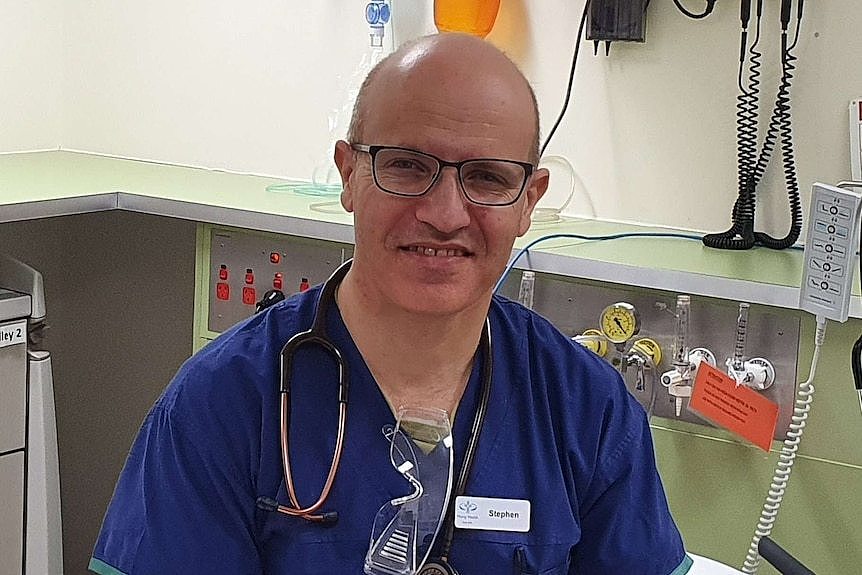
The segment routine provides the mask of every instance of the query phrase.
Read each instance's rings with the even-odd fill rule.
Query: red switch
[[[225,301],[229,300],[230,296],[230,287],[227,283],[223,283],[219,282],[216,287],[216,293],[217,299]]]
[[[303,277],[302,279],[301,277],[301,282],[299,287],[299,291],[302,292],[307,291],[310,287],[309,283],[307,278]]]
[[[220,267],[218,274],[220,280],[225,281],[228,279],[228,273],[227,266],[223,263]]]
[[[249,305],[255,305],[256,301],[256,295],[254,287],[243,287],[242,300],[244,304]]]
[[[279,264],[281,260],[281,254],[277,252],[271,252],[270,255],[270,262],[273,264]]]
[[[277,272],[274,276],[273,283],[273,288],[278,290],[282,290],[283,288],[283,275],[281,272]]]
[[[254,283],[254,276],[253,272],[251,268],[246,269],[245,279],[245,283],[250,285]]]

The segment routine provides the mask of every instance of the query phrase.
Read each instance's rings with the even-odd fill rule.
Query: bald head
[[[488,42],[468,34],[447,33],[428,36],[406,43],[375,66],[365,79],[357,96],[347,137],[350,142],[363,142],[368,136],[369,117],[374,118],[376,114],[392,114],[394,106],[410,106],[411,94],[434,97],[436,91],[452,100],[450,105],[458,106],[460,96],[482,99],[488,104],[482,110],[497,109],[505,122],[529,122],[529,141],[525,142],[528,162],[537,163],[539,158],[539,121],[537,104],[533,90],[516,65],[502,52]]]

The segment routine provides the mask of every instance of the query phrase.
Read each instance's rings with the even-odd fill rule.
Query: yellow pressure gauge
[[[635,341],[632,346],[632,350],[640,352],[644,356],[649,357],[652,361],[654,366],[657,367],[661,364],[662,356],[662,351],[660,345],[654,340],[650,338],[642,338]]]
[[[586,337],[577,338],[579,337],[572,338],[584,347],[589,349],[600,357],[604,357],[607,353],[608,347],[606,339],[602,333],[602,332],[596,329],[586,329],[581,335]]]
[[[639,318],[636,309],[630,304],[623,302],[619,302],[610,305],[603,310],[600,317],[600,328],[609,341],[616,344],[624,343],[636,335],[640,331]]]

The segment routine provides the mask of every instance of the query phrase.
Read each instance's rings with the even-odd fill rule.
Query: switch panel
[[[862,195],[854,191],[815,182],[812,190],[800,296],[800,309],[835,321],[844,322],[848,319],[851,290],[855,267],[860,225],[859,218]]]
[[[208,267],[202,289],[207,295],[207,315],[203,338],[209,339],[255,313],[256,304],[270,289],[278,289],[288,296],[303,289],[308,281],[312,285],[323,282],[343,260],[352,257],[353,247],[349,245],[278,234],[221,228],[206,226],[206,237],[209,243]]]

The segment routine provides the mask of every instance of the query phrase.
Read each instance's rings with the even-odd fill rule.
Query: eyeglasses
[[[445,520],[452,486],[453,466],[453,442],[448,414],[442,410],[429,408],[403,407],[399,409],[396,427],[384,426],[384,435],[390,442],[390,459],[393,466],[407,481],[412,489],[411,493],[391,500],[381,507],[374,519],[369,549],[366,555],[364,572],[369,575],[410,575],[423,572],[422,567],[431,551],[436,537]]]
[[[462,190],[470,202],[485,206],[508,206],[517,201],[534,169],[532,164],[513,160],[480,158],[454,162],[444,161],[432,155],[407,148],[356,144],[350,144],[354,150],[370,153],[372,161],[372,173],[375,183],[381,190],[395,195],[413,197],[421,196],[429,191],[437,181],[444,167],[450,166],[456,169]]]

